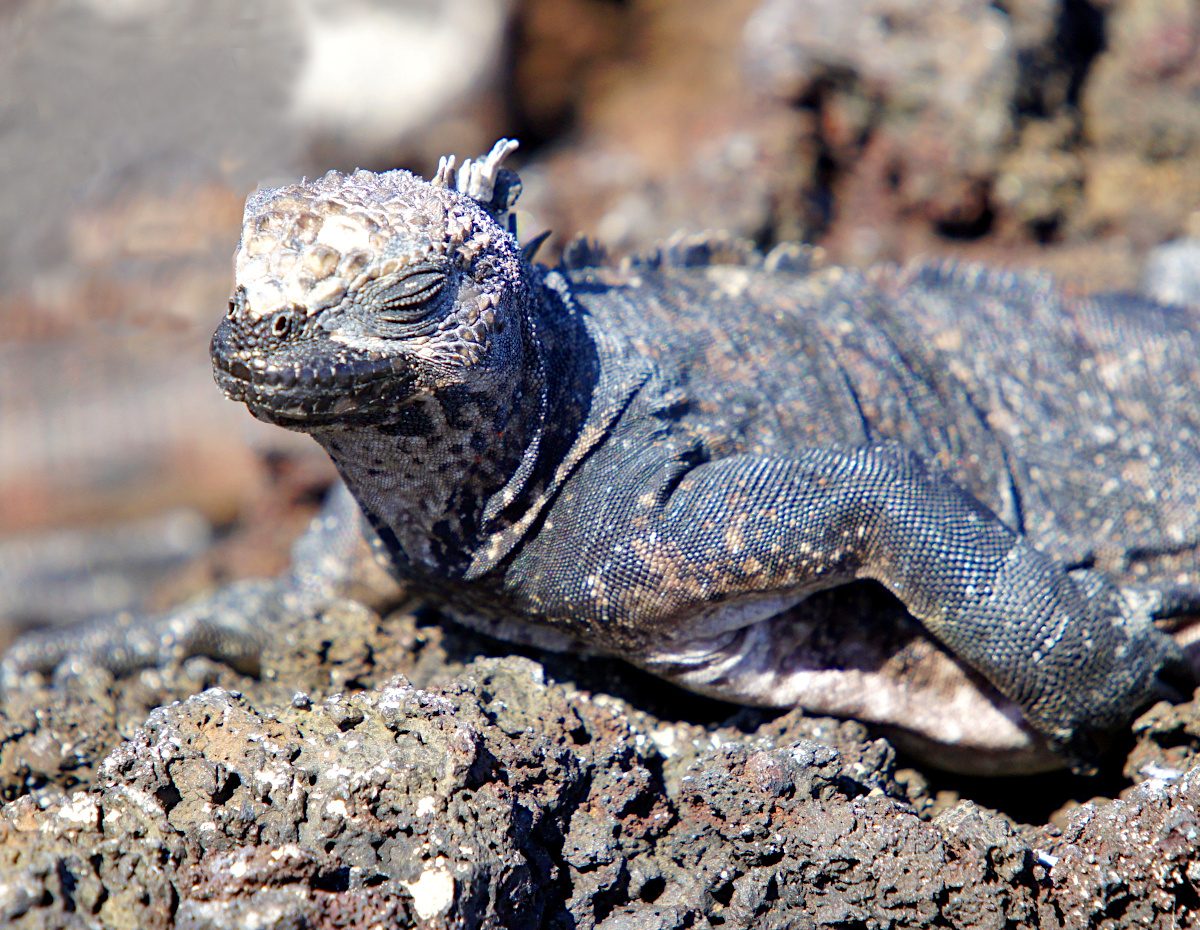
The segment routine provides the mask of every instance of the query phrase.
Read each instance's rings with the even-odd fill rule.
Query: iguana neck
[[[469,388],[453,384],[419,395],[377,422],[324,427],[312,433],[327,451],[402,575],[413,577],[429,574],[441,577],[462,575],[489,534],[505,528],[505,509],[522,496],[537,466],[548,410],[547,366],[531,314],[537,297],[530,295],[521,314],[514,314],[523,330],[519,343],[521,358],[507,356],[494,378],[477,377]]]

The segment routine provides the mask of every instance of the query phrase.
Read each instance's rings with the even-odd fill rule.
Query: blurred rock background
[[[786,238],[817,243],[837,262],[860,265],[933,253],[1050,270],[1078,291],[1146,286],[1161,294],[1196,270],[1190,239],[1200,231],[1200,7],[1185,0],[403,0],[0,0],[0,646],[17,627],[172,600],[228,578],[274,571],[333,474],[314,443],[258,423],[217,394],[208,371],[207,341],[224,309],[244,196],[256,186],[335,168],[431,170],[439,154],[477,155],[502,134],[521,139],[524,226],[555,231],[544,258],[584,231],[620,254],[680,229],[726,228],[767,246]]]

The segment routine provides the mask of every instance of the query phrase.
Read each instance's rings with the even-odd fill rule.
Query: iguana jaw
[[[210,343],[215,378],[227,398],[245,403],[255,417],[297,431],[332,423],[368,422],[382,418],[404,404],[416,391],[417,376],[404,358],[357,351],[322,335],[268,354],[248,352],[238,348],[236,330],[230,320],[223,321]]]

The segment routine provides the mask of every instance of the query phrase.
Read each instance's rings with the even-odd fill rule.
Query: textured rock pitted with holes
[[[396,574],[470,624],[509,639],[613,653],[695,690],[749,703],[803,706],[890,726],[942,762],[984,771],[1045,766],[1051,749],[1080,764],[1140,706],[1189,676],[1182,654],[1151,620],[1194,610],[1200,515],[1199,317],[1126,298],[1069,301],[1045,281],[971,269],[807,270],[802,250],[781,248],[765,258],[719,235],[676,240],[642,260],[603,268],[580,246],[553,272],[531,264],[506,226],[520,183],[499,164],[514,146],[501,142],[486,159],[457,168],[447,159],[429,184],[405,172],[340,174],[254,195],[248,202],[233,302],[212,343],[218,383],[259,417],[312,434],[329,452],[367,518],[377,551]]]

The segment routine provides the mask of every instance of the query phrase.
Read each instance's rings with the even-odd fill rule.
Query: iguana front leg
[[[160,614],[104,616],[79,625],[47,633],[33,633],[21,638],[0,658],[0,686],[7,690],[17,688],[26,672],[69,674],[88,666],[103,668],[118,677],[146,667],[160,667],[200,654],[255,675],[268,637],[276,635],[287,620],[315,615],[341,597],[361,597],[368,587],[371,599],[396,597],[396,585],[377,564],[364,535],[360,509],[343,485],[336,486],[323,509],[293,546],[290,571],[276,578],[244,580]]]
[[[939,470],[898,445],[886,444],[853,450],[807,450],[789,458],[734,457],[699,464],[679,476],[679,461],[642,477],[636,490],[609,497],[608,513],[596,515],[594,526],[612,525],[614,510],[626,509],[631,531],[616,547],[598,546],[583,560],[595,565],[603,549],[609,573],[640,579],[618,611],[610,600],[600,612],[618,625],[624,617],[685,649],[688,633],[712,637],[725,616],[730,628],[755,620],[754,602],[781,602],[854,579],[875,579],[891,590],[939,643],[1020,707],[1028,722],[1072,761],[1094,756],[1098,738],[1124,722],[1157,691],[1160,675],[1187,675],[1184,659],[1172,641],[1129,607],[1131,601],[1107,584],[1085,594],[1057,559],[1035,548]],[[610,548],[623,552],[614,562]]]

